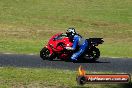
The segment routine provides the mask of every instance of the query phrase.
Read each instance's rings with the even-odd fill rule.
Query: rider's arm
[[[73,47],[72,45],[73,50],[75,50],[78,44],[79,38],[79,37],[75,35],[73,41]]]
[[[79,38],[79,37],[75,35],[73,39],[73,43],[72,47],[66,47],[67,50],[75,50],[78,44]]]

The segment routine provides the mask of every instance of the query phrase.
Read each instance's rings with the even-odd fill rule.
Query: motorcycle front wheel
[[[40,52],[40,57],[44,60],[49,59],[50,53],[50,52],[45,46]]]

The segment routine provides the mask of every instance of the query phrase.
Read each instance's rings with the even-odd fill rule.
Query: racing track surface
[[[88,70],[89,71],[106,71],[111,72],[111,71],[115,72],[128,73],[132,73],[132,59],[128,58],[124,59],[126,58],[100,58],[97,62],[91,63],[92,62],[82,63],[84,62],[76,63],[68,62],[56,60],[54,61],[42,60],[39,56],[35,55],[23,55],[7,54],[0,54],[0,67],[11,66],[20,67],[29,68],[27,67],[34,68],[55,68],[62,69],[77,70],[80,65],[82,65],[84,69]]]

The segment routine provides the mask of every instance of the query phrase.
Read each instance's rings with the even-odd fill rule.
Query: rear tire
[[[94,47],[86,54],[85,53],[85,57],[86,57],[90,58],[88,60],[92,62],[95,62],[97,59],[98,61],[98,59],[100,56],[100,52],[98,48]]]
[[[45,46],[40,52],[40,57],[44,60],[49,59],[50,53],[50,52]]]

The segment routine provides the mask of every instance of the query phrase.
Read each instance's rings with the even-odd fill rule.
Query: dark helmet
[[[75,29],[73,28],[68,28],[67,33],[66,31],[67,36],[69,36],[70,37],[75,35],[76,33]]]

